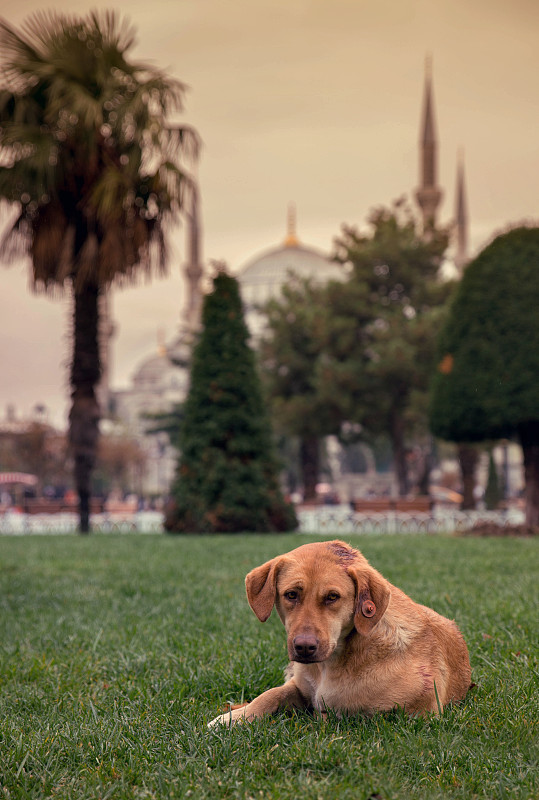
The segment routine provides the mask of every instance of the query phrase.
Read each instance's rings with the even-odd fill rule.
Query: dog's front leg
[[[208,728],[218,724],[232,725],[239,721],[249,721],[255,718],[274,713],[281,709],[289,709],[294,708],[303,709],[308,706],[308,700],[301,694],[293,679],[279,687],[273,688],[264,692],[247,705],[230,711],[217,717],[210,722]]]

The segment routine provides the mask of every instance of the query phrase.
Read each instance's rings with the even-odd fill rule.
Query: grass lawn
[[[243,582],[248,569],[311,539],[300,535],[185,537],[153,535],[32,536],[0,538],[0,798],[245,798],[336,799],[539,798],[538,739],[538,541],[519,539],[471,539],[407,534],[346,536],[386,577],[417,600],[456,620],[469,644],[475,688],[461,707],[448,708],[441,718],[411,719],[398,712],[368,718],[322,720],[303,713],[276,716],[231,729],[205,728],[228,700],[248,699],[281,681],[286,660],[285,633],[275,614],[262,626],[247,605]]]

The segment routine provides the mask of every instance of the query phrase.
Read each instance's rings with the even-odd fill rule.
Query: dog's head
[[[385,614],[390,598],[389,584],[368,562],[360,552],[339,541],[305,544],[285,555],[279,556],[252,570],[246,577],[246,588],[249,604],[262,623],[268,619],[274,605],[287,631],[289,659],[305,663],[312,663],[327,660],[353,630],[367,637]]]

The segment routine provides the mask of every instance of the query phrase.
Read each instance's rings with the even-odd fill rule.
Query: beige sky
[[[385,204],[417,187],[418,139],[426,54],[432,55],[436,118],[439,142],[439,180],[445,192],[441,221],[452,218],[457,150],[464,148],[472,254],[506,224],[539,217],[539,2],[535,0],[189,0],[110,3],[58,0],[51,8],[81,13],[96,7],[115,7],[135,25],[139,36],[134,55],[166,69],[189,85],[183,120],[196,126],[205,143],[198,171],[202,198],[204,260],[223,259],[236,271],[256,253],[284,239],[287,205],[295,202],[300,240],[329,252],[342,223],[362,224],[373,206]],[[15,404],[21,416],[39,402],[49,406],[54,422],[64,423],[68,409],[69,303],[29,295],[27,264],[1,270],[0,317],[1,352],[0,419],[8,402]],[[169,278],[115,294],[114,313],[117,326],[112,362],[112,383],[116,388],[127,384],[137,364],[155,350],[159,331],[168,339],[175,337],[184,295],[180,269],[184,256],[183,231],[172,232],[173,254]],[[39,0],[0,0],[0,16],[17,25],[44,3]]]

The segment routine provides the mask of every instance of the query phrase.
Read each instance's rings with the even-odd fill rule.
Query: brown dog
[[[436,713],[447,703],[464,699],[470,684],[471,673],[467,647],[454,622],[413,601],[370,566],[362,554],[341,541],[306,544],[251,571],[245,579],[249,604],[262,623],[269,618],[274,604],[287,632],[289,664],[284,685],[266,691],[246,705],[217,717],[210,724],[227,724],[262,716],[284,708],[312,709],[320,711],[331,709],[341,713],[367,713],[401,707],[411,714]]]

